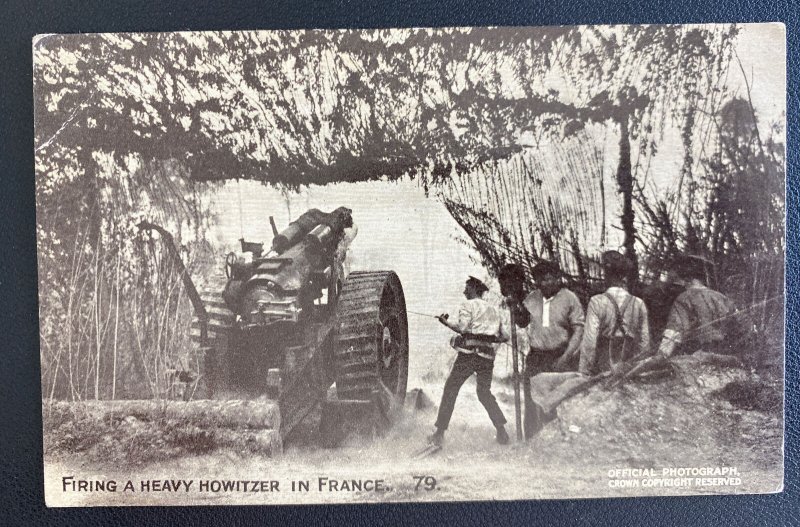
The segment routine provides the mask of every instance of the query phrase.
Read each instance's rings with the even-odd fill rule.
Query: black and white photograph
[[[485,27],[55,34],[37,34],[32,43],[39,338],[45,495],[47,506],[232,505],[468,501],[775,493],[783,490],[786,177],[786,33],[781,23],[744,24]]]

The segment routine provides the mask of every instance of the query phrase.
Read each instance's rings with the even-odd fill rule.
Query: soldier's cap
[[[701,256],[689,254],[684,254],[677,257],[674,261],[674,269],[678,276],[685,278],[704,278],[706,269],[709,267],[713,267],[713,262]]]
[[[601,259],[601,265],[605,271],[617,274],[627,274],[633,270],[633,263],[628,258],[618,251],[614,250],[603,252]]]
[[[521,284],[525,282],[525,270],[521,265],[513,263],[507,263],[501,267],[498,273],[498,280],[502,282],[504,281],[512,283]]]
[[[536,280],[540,279],[547,275],[551,275],[560,276],[561,271],[559,266],[556,262],[544,260],[534,266],[531,271],[532,277]]]
[[[488,286],[481,280],[473,276],[469,276],[466,282],[468,286],[469,285],[475,288],[478,293],[483,293],[489,290]]]

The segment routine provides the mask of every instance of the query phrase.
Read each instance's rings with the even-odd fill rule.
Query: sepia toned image
[[[47,506],[290,504],[452,501],[771,493],[783,488],[786,52],[783,24],[715,24],[707,25],[513,27],[38,35],[33,42],[38,277],[45,490]]]

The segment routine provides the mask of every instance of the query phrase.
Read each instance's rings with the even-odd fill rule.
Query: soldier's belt
[[[494,352],[494,348],[484,343],[467,339],[460,347],[463,348],[484,353],[488,353],[490,354]]]
[[[461,335],[463,338],[483,345],[492,344],[500,342],[500,340],[497,335],[474,334],[470,333],[465,333]]]
[[[494,355],[494,348],[484,340],[476,339],[460,335],[454,336],[451,341],[451,345],[453,348],[486,354],[490,355]]]

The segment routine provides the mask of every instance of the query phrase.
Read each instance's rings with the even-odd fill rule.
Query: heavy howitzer
[[[311,208],[279,233],[270,217],[274,234],[270,249],[263,255],[263,244],[241,241],[241,253],[228,253],[222,273],[198,290],[185,267],[171,235],[164,229],[147,221],[140,224],[140,229],[159,231],[181,276],[195,312],[191,336],[203,358],[196,394],[211,399],[244,400],[250,405],[274,405],[278,418],[273,420],[280,444],[312,409],[323,403],[330,417],[323,416],[322,428],[338,424],[341,406],[365,408],[386,420],[405,396],[408,370],[408,328],[403,290],[396,274],[390,271],[353,272],[344,277],[342,262],[353,227],[351,211],[343,207],[327,213]],[[335,383],[335,396],[330,388]]]

